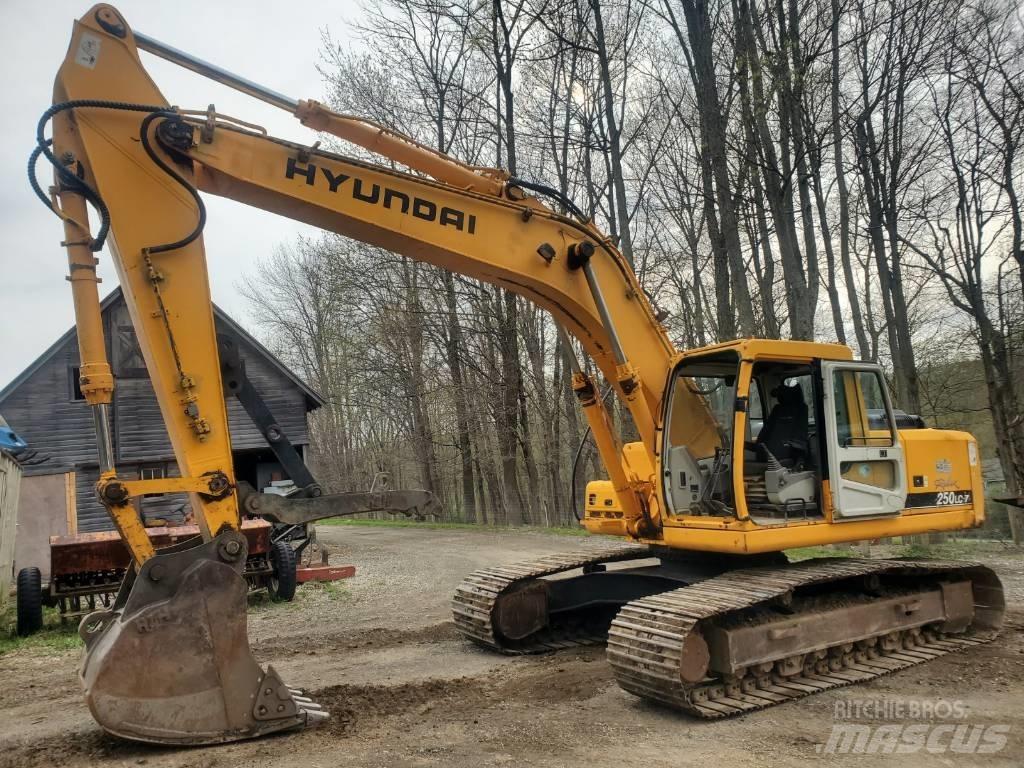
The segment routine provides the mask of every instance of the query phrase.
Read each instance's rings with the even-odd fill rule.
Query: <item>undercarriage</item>
[[[702,718],[718,718],[770,706],[835,687],[866,681],[992,639],[1001,624],[1005,605],[1001,583],[989,568],[971,563],[823,558],[790,564],[781,553],[746,558],[623,545],[479,570],[462,582],[453,599],[454,621],[460,632],[477,643],[506,654],[538,653],[580,645],[606,643],[608,659],[620,687],[636,695]]]

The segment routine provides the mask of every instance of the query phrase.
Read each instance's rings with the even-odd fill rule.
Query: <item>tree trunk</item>
[[[474,464],[468,414],[466,384],[463,373],[461,356],[463,352],[462,330],[457,313],[457,300],[452,272],[444,271],[442,276],[445,292],[447,333],[446,337],[447,343],[446,348],[455,401],[457,442],[460,455],[463,511],[466,519],[473,519],[480,522],[477,506],[473,468]]]
[[[861,359],[871,360],[870,347],[863,320],[859,299],[857,294],[850,249],[850,217],[849,194],[843,156],[843,146],[844,138],[841,126],[840,94],[841,90],[840,68],[841,56],[839,26],[841,15],[840,0],[831,0],[831,17],[830,32],[832,52],[831,67],[830,100],[834,174],[836,179],[839,213],[840,262],[842,267],[848,304]]]
[[[725,120],[722,111],[712,50],[713,44],[713,33],[704,0],[681,0],[692,59],[693,76],[697,91],[701,130],[714,187],[714,200],[717,205],[721,240],[728,263],[732,296],[732,309],[738,322],[738,330],[741,335],[754,336],[756,328],[752,303],[747,282],[735,203],[733,197],[726,149]],[[666,6],[681,44],[685,46],[680,29],[666,0]],[[735,333],[732,328],[719,327],[719,337],[733,337]],[[719,315],[722,320],[723,310],[720,306]],[[732,325],[731,312],[728,325]]]
[[[588,0],[594,16],[594,35],[601,82],[604,119],[607,131],[609,161],[611,166],[610,184],[614,192],[614,210],[619,238],[619,249],[630,266],[634,268],[634,258],[625,177],[623,170],[622,159],[621,129],[616,116],[616,102],[612,82],[611,67],[605,34],[600,0]]]

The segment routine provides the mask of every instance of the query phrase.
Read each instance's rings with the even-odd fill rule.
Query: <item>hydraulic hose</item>
[[[516,178],[510,178],[508,183],[516,185],[551,198],[558,202],[578,219],[584,223],[588,220],[582,211],[566,196],[554,188],[545,185]]]
[[[176,113],[164,111],[152,112],[144,118],[140,127],[140,136],[142,145],[147,154],[156,165],[179,184],[191,195],[198,208],[198,219],[195,228],[186,236],[176,241],[155,246],[151,246],[147,249],[150,254],[162,253],[178,249],[187,246],[200,236],[205,226],[206,218],[206,208],[196,189],[170,166],[154,151],[149,138],[149,127],[154,120],[161,117],[177,117]]]
[[[66,186],[82,194],[100,215],[101,225],[96,237],[90,245],[90,249],[95,252],[101,250],[109,232],[110,220],[109,210],[98,193],[71,171],[66,165],[56,158],[51,149],[52,141],[45,138],[45,129],[50,120],[62,111],[79,108],[96,108],[143,112],[164,112],[174,114],[162,106],[144,105],[88,99],[66,101],[53,105],[44,112],[37,125],[36,136],[37,146],[30,157],[29,164],[30,183],[37,195],[56,215],[60,215],[42,191],[35,176],[35,164],[40,153],[47,158],[56,171],[59,181]]]

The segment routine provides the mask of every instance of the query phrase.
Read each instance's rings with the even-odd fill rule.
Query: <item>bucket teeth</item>
[[[312,724],[329,717],[329,713],[324,710],[323,706],[308,698],[293,698],[297,706],[300,715],[305,715],[307,719],[307,724]]]
[[[328,717],[322,706],[316,702],[310,696],[306,695],[303,689],[292,687],[282,682],[279,688],[279,695],[287,691],[288,696],[297,708],[299,716],[306,715],[308,725]],[[264,679],[262,685],[266,685],[269,679],[271,681],[277,676],[272,667],[267,669],[267,675]]]

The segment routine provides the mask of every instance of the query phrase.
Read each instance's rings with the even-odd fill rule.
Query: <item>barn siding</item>
[[[119,379],[115,391],[115,428],[119,461],[134,461],[140,458],[159,458],[174,455],[162,418],[151,381],[147,379]],[[242,344],[241,353],[246,362],[246,371],[257,390],[264,398],[282,429],[293,443],[304,445],[309,443],[304,394],[252,348]],[[268,444],[235,397],[228,400],[228,418],[233,450],[266,448]]]
[[[81,533],[112,530],[113,525],[105,509],[96,497],[95,486],[98,480],[98,467],[82,468],[76,474],[76,496],[78,529]],[[143,515],[147,519],[161,518],[172,524],[180,524],[184,522],[183,507],[188,504],[188,494],[168,494],[160,497],[142,498]],[[138,479],[138,464],[126,464],[118,467],[119,475],[127,479]],[[154,464],[164,464],[166,477],[180,477],[175,461],[167,462],[146,462],[147,466]]]
[[[85,401],[71,401],[70,368],[78,365],[77,339],[73,337],[59,348],[52,357],[33,373],[0,404],[0,408],[9,424],[45,461],[24,468],[27,476],[65,472],[80,464],[97,462],[96,445],[92,414]]]
[[[109,530],[113,529],[113,525],[105,509],[96,498],[95,486],[98,480],[98,467],[80,468],[76,473],[76,485],[75,489],[76,499],[77,525],[79,533],[85,533]]]
[[[0,402],[0,409],[13,429],[45,460],[25,469],[25,475],[43,475],[75,471],[78,525],[81,532],[108,530],[113,527],[104,508],[97,501],[94,488],[98,477],[96,446],[91,409],[84,401],[73,401],[70,369],[79,363],[77,338],[73,332],[44,362]],[[139,464],[165,463],[167,477],[180,475],[149,378],[117,378],[111,411],[112,431],[119,470],[126,477],[138,477]],[[260,350],[241,338],[240,349],[247,373],[293,444],[307,446],[309,439],[306,417],[308,401],[304,391]],[[228,416],[233,450],[267,448],[267,443],[234,397],[228,400]],[[188,499],[180,494],[142,500],[145,516],[180,520],[180,514],[174,514]],[[124,311],[123,299],[119,298],[103,308],[108,342],[113,337],[111,325]],[[215,318],[218,331],[230,331],[220,316]]]
[[[115,400],[114,415],[117,456],[118,463],[172,456],[173,451],[150,379],[127,378],[117,380],[115,388]]]
[[[243,341],[240,347],[241,356],[245,361],[246,374],[265,401],[291,442],[300,445],[308,445],[309,439],[304,395],[295,383],[287,379],[265,357]],[[237,449],[262,448],[268,445],[237,399],[232,397],[228,401],[228,415],[233,447]]]

